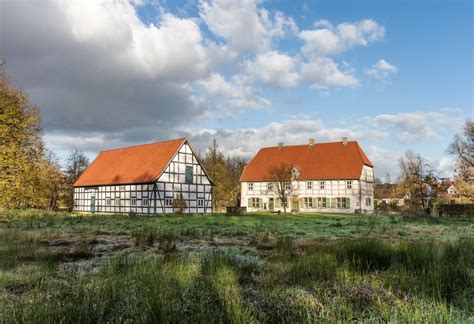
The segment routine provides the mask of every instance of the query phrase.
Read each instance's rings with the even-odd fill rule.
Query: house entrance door
[[[292,199],[292,209],[290,210],[298,212],[299,210],[299,200],[297,199]]]
[[[269,198],[269,211],[272,212],[274,211],[274,198]]]

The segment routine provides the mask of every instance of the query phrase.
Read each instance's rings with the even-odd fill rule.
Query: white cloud
[[[315,23],[315,29],[309,30],[304,30],[299,33],[299,37],[304,41],[302,52],[308,57],[312,58],[324,56],[329,56],[343,52],[355,46],[366,46],[370,43],[374,42],[383,38],[386,30],[376,22],[369,19],[365,19],[355,23],[342,23],[335,26],[326,20],[319,21]]]
[[[266,53],[257,55],[254,61],[246,60],[245,65],[246,73],[263,82],[268,85],[279,88],[284,88],[293,87],[297,85],[299,81],[299,75],[297,70],[299,61],[295,58],[275,51],[271,51]]]
[[[385,82],[386,82],[391,75],[397,73],[399,69],[395,66],[389,63],[383,59],[380,59],[380,60],[369,68],[366,69],[365,72],[369,77]]]
[[[440,138],[443,132],[447,131],[451,133],[458,130],[463,123],[463,119],[439,112],[435,111],[429,112],[416,112],[392,114],[381,114],[374,117],[367,117],[366,119],[372,126],[384,129],[391,132],[401,143],[417,143]]]
[[[287,17],[281,12],[270,13],[266,9],[259,7],[260,1],[256,0],[248,0],[240,1],[224,0],[220,1],[216,0],[210,1],[204,0],[200,2],[200,15],[212,32],[225,40],[238,52],[267,50],[271,47],[273,38],[281,38],[291,33],[297,33],[297,26],[293,19]]]
[[[223,100],[223,107],[244,109],[269,107],[272,104],[267,99],[263,98],[261,94],[255,89],[245,84],[240,78],[236,77],[231,82],[225,80],[223,76],[217,73],[213,73],[210,77],[199,82],[201,84],[209,95],[211,100],[220,101],[218,100]]]
[[[312,85],[314,88],[325,89],[330,86],[347,87],[355,86],[359,84],[359,80],[349,71],[341,71],[336,63],[332,60],[328,58],[318,58],[311,62],[302,64],[301,71],[301,76],[304,81]]]

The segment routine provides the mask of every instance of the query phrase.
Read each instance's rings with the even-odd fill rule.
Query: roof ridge
[[[337,144],[342,142],[340,141],[333,141],[331,142],[317,142],[312,145],[311,146],[321,145],[326,144]],[[295,144],[293,145],[283,145],[281,148],[290,147],[305,146],[310,146],[309,144]],[[270,147],[264,147],[260,149],[280,148],[280,147],[278,146],[268,146]],[[348,141],[348,143],[358,143],[357,140],[351,140],[353,141]]]
[[[158,144],[176,141],[182,141],[187,140],[187,137],[184,137],[176,139],[162,141],[150,143],[141,144],[128,146],[124,147],[109,149],[100,151],[100,153],[105,152],[107,152],[119,150],[131,148],[144,146]]]

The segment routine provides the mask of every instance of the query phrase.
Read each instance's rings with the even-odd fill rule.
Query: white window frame
[[[346,183],[346,189],[352,189],[352,180],[347,180]]]
[[[267,189],[268,191],[272,191],[273,189],[273,183],[272,182],[268,182],[267,185]]]
[[[248,191],[253,191],[254,187],[252,182],[249,182],[248,185]]]
[[[142,206],[149,206],[149,201],[148,197],[142,197]]]
[[[132,206],[136,206],[137,204],[137,199],[134,197],[132,197],[130,201],[131,205]]]
[[[121,199],[119,198],[115,198],[115,206],[121,206]]]
[[[312,199],[311,197],[304,197],[303,200],[303,204],[304,208],[313,208]]]
[[[285,190],[291,190],[291,182],[285,182],[285,184],[284,187],[285,185]]]
[[[197,207],[204,207],[204,199],[197,199]]]
[[[165,206],[170,207],[174,206],[173,205],[173,198],[165,198]]]
[[[325,188],[325,181],[321,181],[320,180],[319,185],[320,190],[324,190]]]
[[[372,199],[370,197],[366,197],[365,200],[365,204],[367,207],[371,207],[372,206],[371,201]],[[368,204],[367,202],[368,200]]]
[[[307,181],[306,184],[306,189],[308,190],[312,190],[312,183],[313,185],[312,181]]]
[[[111,206],[112,205],[111,200],[111,198],[106,198],[106,204],[107,206]]]
[[[251,207],[254,208],[260,208],[259,204],[260,200],[261,199],[257,197],[253,197],[249,199],[251,199]]]

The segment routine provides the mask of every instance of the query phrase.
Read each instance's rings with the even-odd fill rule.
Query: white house
[[[349,141],[344,137],[340,142],[320,143],[316,144],[312,138],[307,145],[284,146],[281,142],[277,147],[262,148],[245,168],[240,178],[241,186],[241,206],[247,207],[247,211],[283,211],[283,204],[276,188],[278,184],[270,170],[274,167],[283,164],[291,167],[291,180],[285,183],[285,192],[288,196],[286,203],[290,210],[294,212],[313,212],[317,211],[354,213],[352,212],[372,213],[374,209],[374,177],[373,166],[356,141]]]
[[[212,213],[212,183],[194,151],[186,138],[175,140],[167,141],[102,151],[81,176],[74,185],[74,211],[80,212],[115,213],[158,214],[172,213],[177,211],[173,208],[173,201],[182,197],[186,203],[185,213]]]

